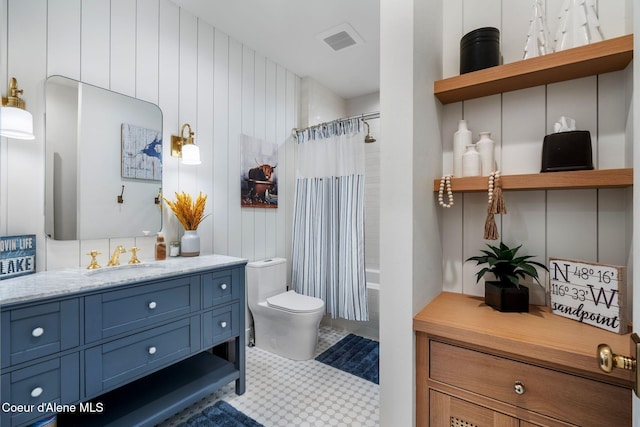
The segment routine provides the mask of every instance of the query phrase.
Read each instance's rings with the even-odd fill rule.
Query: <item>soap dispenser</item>
[[[161,233],[158,233],[157,238],[155,245],[155,259],[158,260],[165,260],[166,258],[167,253],[166,244],[164,240],[164,238]]]

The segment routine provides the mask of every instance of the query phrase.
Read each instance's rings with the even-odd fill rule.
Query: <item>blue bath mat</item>
[[[375,341],[352,334],[351,333],[317,357],[316,360],[349,373],[379,385],[379,343]]]
[[[220,400],[213,405],[206,408],[200,413],[192,417],[185,422],[180,424],[178,427],[264,427],[264,426],[236,409],[226,402]]]

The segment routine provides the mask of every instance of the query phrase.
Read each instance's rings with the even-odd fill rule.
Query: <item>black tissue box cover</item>
[[[541,172],[572,171],[579,170],[593,170],[591,140],[589,131],[569,131],[550,134],[545,136],[543,143],[542,156],[542,167]]]

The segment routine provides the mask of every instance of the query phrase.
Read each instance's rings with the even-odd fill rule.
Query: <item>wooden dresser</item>
[[[631,426],[632,372],[617,370],[610,374],[600,371],[596,355],[598,343],[607,343],[617,352],[629,355],[631,344],[630,335],[619,335],[551,314],[547,307],[531,306],[529,313],[501,313],[485,305],[482,298],[443,292],[413,318],[416,337],[416,426],[448,427],[521,426]]]

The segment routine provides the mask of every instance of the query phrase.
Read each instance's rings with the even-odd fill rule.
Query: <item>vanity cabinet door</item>
[[[183,359],[200,350],[201,322],[199,315],[187,318],[157,327],[100,345],[89,349],[85,352],[86,376],[86,392],[89,397],[94,397],[104,392],[156,371],[171,364]]]
[[[85,297],[86,328],[85,333],[87,343],[93,342],[168,320],[197,311],[200,307],[200,275],[185,277],[92,295]]]
[[[239,334],[239,303],[234,303],[203,314],[203,344],[205,348],[211,347],[226,341]]]
[[[227,270],[217,271],[203,275],[203,286],[204,308],[213,307],[220,304],[227,303],[239,298],[241,294],[240,286],[244,286],[244,282],[240,277],[240,273],[244,274],[244,269],[231,269]]]
[[[488,427],[519,427],[520,423],[518,419],[506,415],[478,405],[432,390],[430,392],[430,426]]]
[[[2,334],[2,368],[12,366],[79,346],[80,327],[79,304],[78,299],[66,300],[35,305],[23,308],[16,308],[3,311],[1,319]]]
[[[37,407],[42,403],[74,403],[79,401],[80,380],[79,376],[80,366],[78,352],[40,363],[2,375],[2,402],[9,402],[13,405],[25,405],[20,410],[2,411],[2,426],[18,425],[40,419],[47,415],[47,408]]]

